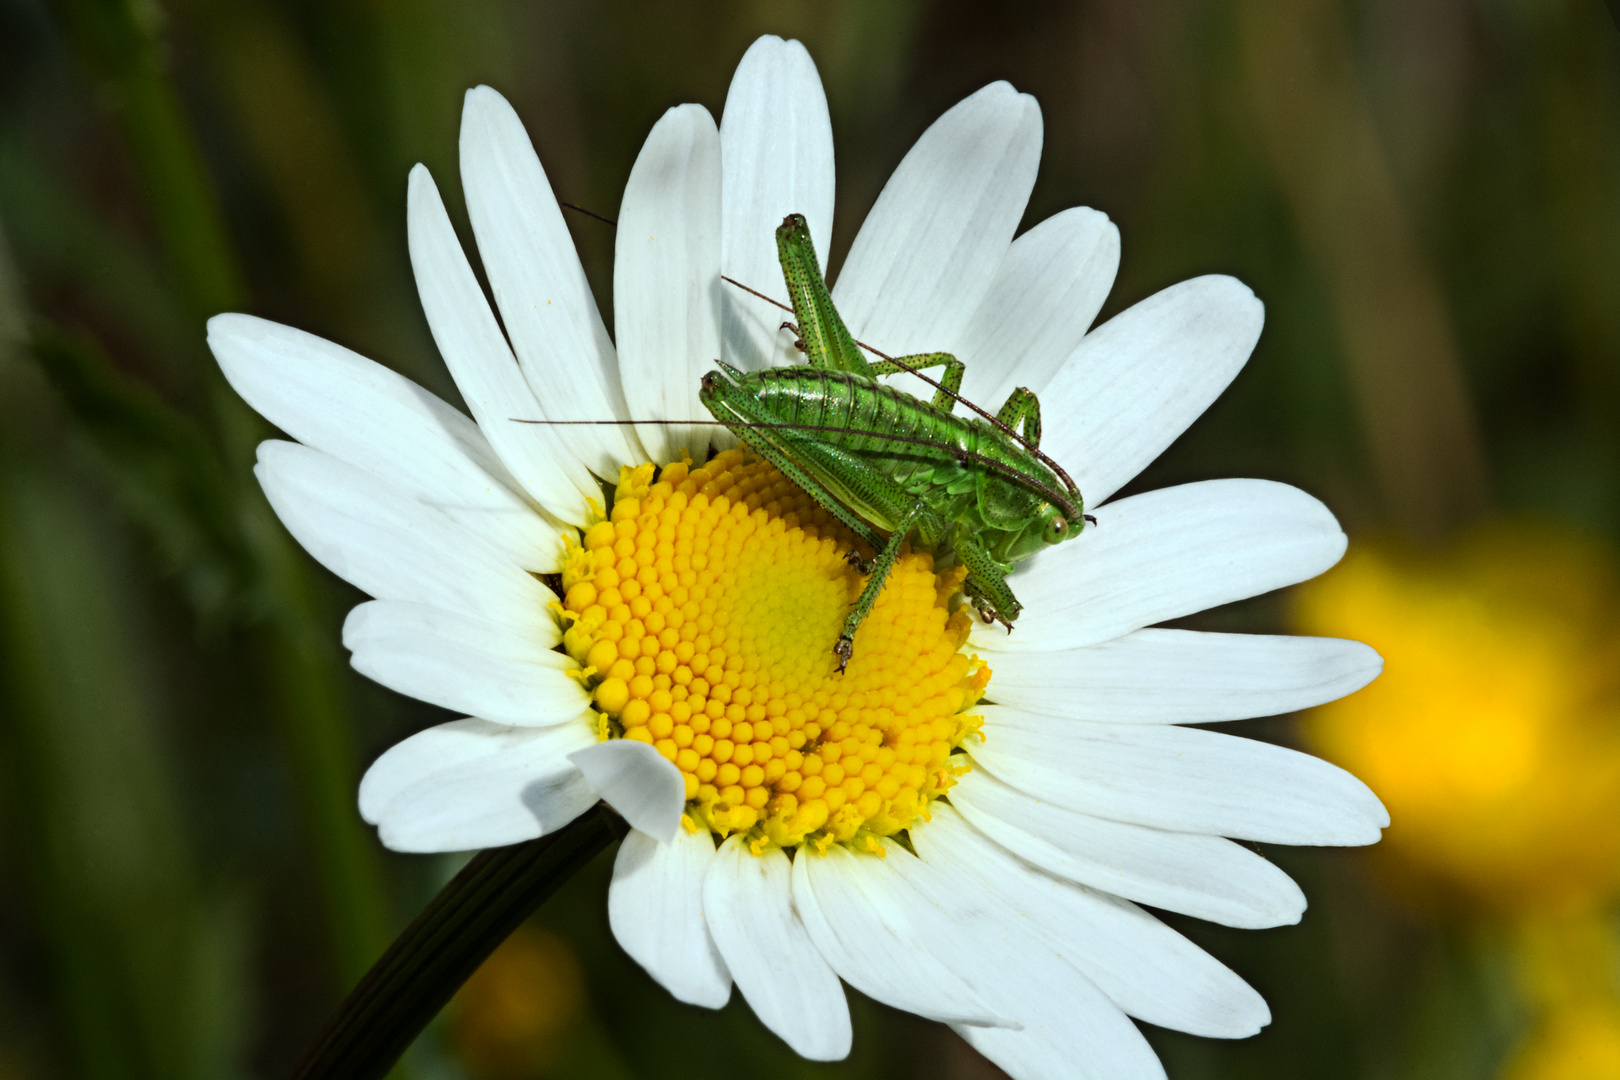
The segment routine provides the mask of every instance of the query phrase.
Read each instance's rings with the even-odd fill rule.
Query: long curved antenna
[[[1062,480],[1072,499],[1081,501],[1082,495],[1072,479],[1057,462],[1014,429],[970,400],[947,388],[931,377],[874,347],[856,339],[856,344],[868,352],[899,367],[977,414],[1023,447],[1049,468]],[[791,307],[722,273],[722,280],[793,315]],[[560,201],[560,205],[615,227],[617,222],[578,205]]]
[[[1080,508],[1065,494],[1045,484],[1038,478],[987,456],[948,444],[886,432],[873,431],[834,426],[738,421],[734,424],[713,420],[545,420],[518,418],[508,418],[511,422],[551,426],[649,425],[739,427],[757,429],[834,433],[865,436],[887,441],[927,448],[953,457],[961,464],[974,464],[1004,476],[1026,490],[1058,505],[1066,515],[1075,518],[1082,516]]]
[[[970,400],[946,388],[938,381],[905,363],[855,338],[855,343],[861,348],[882,359],[894,364],[976,413],[1022,446],[1055,473],[1063,482],[1074,499],[1081,499],[1081,494],[1072,480],[1061,466],[1021,434]],[[723,280],[793,315],[791,307],[722,273]]]

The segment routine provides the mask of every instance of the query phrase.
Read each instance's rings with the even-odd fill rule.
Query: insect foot
[[[851,548],[844,555],[845,561],[861,575],[870,575],[874,567],[873,561],[863,558],[857,549]]]
[[[853,653],[853,642],[851,637],[847,634],[840,637],[833,650],[839,659],[837,671],[840,675],[844,672]]]
[[[794,348],[801,353],[805,352],[806,346],[799,328],[796,324],[791,321],[783,321],[778,328],[781,330],[787,330],[791,332],[795,335]]]

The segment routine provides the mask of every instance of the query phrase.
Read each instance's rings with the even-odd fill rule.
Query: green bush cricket
[[[796,322],[783,324],[794,331],[807,363],[747,373],[723,362],[702,378],[698,397],[718,422],[796,483],[877,553],[869,562],[852,549],[847,559],[869,578],[847,618],[834,649],[842,671],[853,654],[853,635],[871,610],[907,540],[931,552],[940,565],[962,564],[968,571],[963,590],[983,619],[1011,627],[1022,606],[1005,580],[1016,563],[1079,534],[1088,520],[1079,491],[1059,466],[1039,450],[1040,412],[1036,395],[1019,387],[994,417],[957,395],[966,365],[946,352],[867,360],[832,303],[803,215],[791,214],[775,232],[778,251]],[[914,374],[936,388],[928,402],[877,380],[898,371]],[[964,418],[950,411],[959,401],[980,416]],[[939,382],[919,373],[932,368],[944,369]],[[557,421],[561,423],[619,423],[615,421]]]

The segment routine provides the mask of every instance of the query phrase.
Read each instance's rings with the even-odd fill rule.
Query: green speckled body
[[[932,552],[941,568],[957,562],[968,570],[964,590],[984,618],[1011,626],[1022,607],[1004,580],[1016,562],[1080,533],[1086,520],[1078,490],[1039,449],[1039,402],[1026,388],[1016,390],[992,421],[953,414],[964,367],[946,352],[868,362],[833,305],[820,271],[804,217],[791,214],[777,231],[778,249],[797,324],[792,325],[807,364],[747,373],[726,365],[703,378],[699,398],[714,417],[808,492],[876,551],[871,563],[853,551],[850,560],[871,574],[836,647],[841,669],[852,653],[854,634],[873,604],[903,544],[909,539]],[[941,367],[945,373],[928,403],[880,381],[882,375]]]
[[[982,419],[958,416],[868,376],[805,366],[772,369],[740,376],[734,383],[781,423],[798,459],[822,465],[816,470],[839,497],[879,529],[892,533],[905,507],[892,507],[891,488],[873,489],[870,473],[840,470],[836,459],[821,460],[823,447],[853,454],[909,496],[922,498],[945,522],[966,522],[996,561],[1010,566],[1045,546],[1037,534],[1034,545],[1020,543],[1040,516],[1044,500],[971,459],[967,465],[947,451],[953,447],[996,462],[1061,490],[1058,480],[1029,452]],[[945,566],[955,560],[947,536],[926,539]],[[792,428],[814,429],[796,436]],[[915,443],[883,436],[899,436]]]

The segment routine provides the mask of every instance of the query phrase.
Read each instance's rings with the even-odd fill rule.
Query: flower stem
[[[532,841],[481,852],[449,882],[387,950],[344,1001],[295,1074],[295,1080],[379,1080],[482,962],[537,908],[588,862],[627,831],[623,821],[600,804],[563,829]]]

